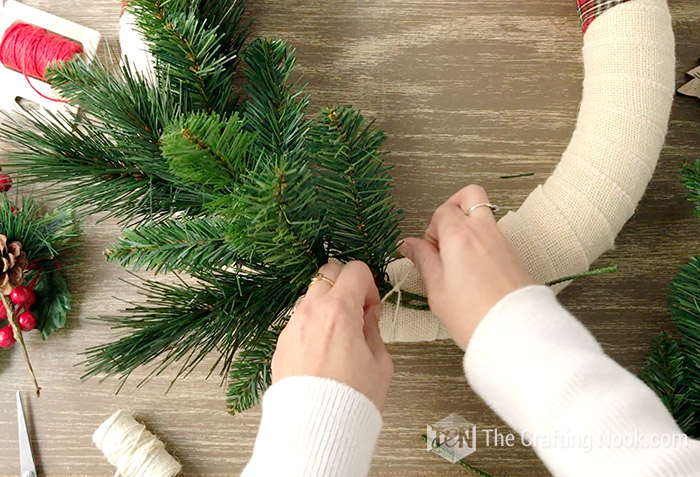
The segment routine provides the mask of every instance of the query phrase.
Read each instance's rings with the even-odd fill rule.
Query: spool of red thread
[[[14,23],[6,30],[0,43],[0,61],[5,67],[22,73],[27,76],[43,80],[45,71],[48,66],[57,61],[68,61],[83,52],[83,46],[74,41],[30,24],[18,21]]]

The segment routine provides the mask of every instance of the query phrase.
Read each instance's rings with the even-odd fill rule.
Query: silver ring
[[[470,216],[472,212],[481,207],[487,207],[494,213],[496,213],[499,209],[499,207],[493,204],[489,203],[479,203],[470,207],[465,213],[468,216]]]

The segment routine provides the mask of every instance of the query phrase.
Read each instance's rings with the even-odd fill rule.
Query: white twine
[[[394,312],[394,316],[392,320],[392,340],[396,333],[396,326],[397,326],[400,309],[402,294],[401,287],[411,274],[409,269],[400,280],[398,280],[391,290],[390,290],[381,298],[380,303],[384,304],[389,297],[396,292],[397,297]]]
[[[98,428],[93,435],[93,442],[103,453],[110,463],[117,468],[116,476],[120,475],[126,477],[174,477],[180,472],[181,466],[165,449],[164,444],[142,424],[138,422],[130,415],[122,411],[117,411]]]

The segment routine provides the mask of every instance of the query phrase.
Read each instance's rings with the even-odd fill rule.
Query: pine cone
[[[24,274],[28,264],[25,252],[22,251],[22,244],[18,241],[9,242],[5,235],[0,234],[0,293],[7,295],[17,286],[21,285],[24,280]]]

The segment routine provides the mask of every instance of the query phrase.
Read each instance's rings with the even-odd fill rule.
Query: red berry
[[[20,305],[27,303],[30,298],[30,294],[34,294],[28,287],[24,286],[17,286],[10,292],[10,297],[13,303]]]
[[[25,303],[26,307],[29,308],[33,306],[36,302],[36,296],[33,290],[29,289],[29,292],[27,300]]]
[[[12,180],[10,176],[6,174],[0,174],[0,192],[6,192],[10,190],[12,186]]]
[[[7,317],[7,311],[4,305],[5,304],[0,303],[0,319],[6,319]]]
[[[30,311],[25,311],[18,316],[17,320],[21,330],[25,332],[31,331],[36,328],[37,320],[36,316]]]
[[[0,348],[9,348],[15,344],[15,340],[12,328],[8,325],[0,330]]]

